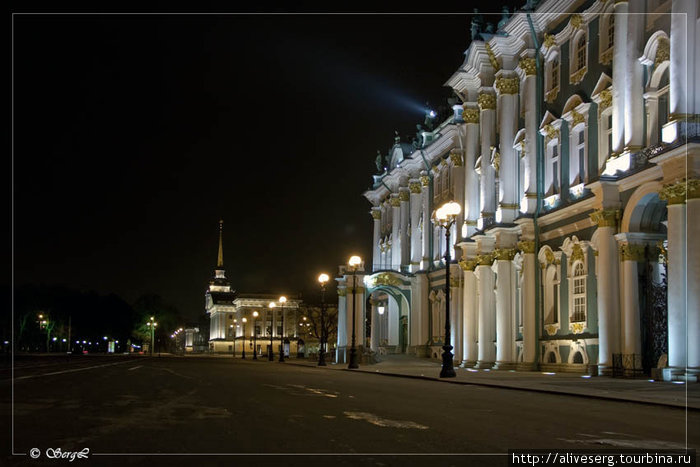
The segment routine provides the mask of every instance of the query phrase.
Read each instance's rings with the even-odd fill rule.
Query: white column
[[[429,176],[424,170],[421,174],[422,194],[422,257],[420,269],[427,270],[430,266],[430,262],[432,261],[430,249],[430,239],[432,238],[433,230],[433,226],[430,218],[431,214],[430,209],[430,187],[431,181]]]
[[[388,313],[387,320],[388,318],[388,341],[389,345],[399,345],[399,306],[397,302],[391,297],[388,302],[388,309],[386,313]]]
[[[662,190],[661,197],[668,200],[667,238],[668,242],[667,253],[667,275],[668,285],[667,289],[668,303],[668,368],[664,368],[664,379],[669,380],[677,379],[685,374],[685,368],[688,363],[688,348],[687,343],[690,339],[689,327],[690,323],[686,323],[687,315],[686,300],[689,296],[686,285],[691,283],[686,275],[686,260],[688,265],[697,261],[697,256],[689,261],[691,251],[697,252],[697,248],[691,246],[694,242],[687,242],[686,231],[687,225],[685,195],[672,197],[665,196]]]
[[[377,270],[381,269],[381,253],[380,249],[381,219],[381,209],[378,207],[374,207],[371,209],[371,213],[373,220],[373,260],[372,262],[373,266],[373,270]]]
[[[468,227],[467,232],[469,237],[476,232],[477,225],[477,221],[480,215],[479,208],[480,204],[479,199],[479,177],[475,169],[475,165],[479,148],[479,116],[480,112],[477,103],[464,103],[463,118],[466,124],[465,137],[465,215]]]
[[[463,366],[467,367],[471,367],[475,365],[478,357],[477,340],[477,313],[478,309],[476,284],[477,282],[473,267],[476,266],[472,263],[464,271],[463,305],[464,313],[463,338],[464,346]]]
[[[495,143],[496,117],[496,98],[495,94],[487,92],[483,92],[479,94],[478,101],[481,112],[480,116],[481,126],[481,133],[480,196],[481,203],[480,210],[480,228],[491,222],[495,214],[495,209],[496,203],[494,190],[495,182],[495,177],[494,170],[490,163],[491,155],[491,149]]]
[[[512,223],[516,217],[519,210],[519,201],[517,196],[518,176],[518,166],[519,162],[513,144],[517,129],[518,117],[519,79],[515,73],[500,70],[496,79],[496,87],[498,91],[499,125],[499,149],[500,153],[499,182],[500,197],[496,217],[496,222],[503,223]]]
[[[535,276],[536,272],[535,247],[534,241],[523,241],[518,244],[523,256],[522,271],[523,277],[521,290],[523,311],[522,315],[523,323],[523,366],[527,367],[531,367],[535,364],[537,355],[536,342],[536,337],[537,325],[535,317]]]
[[[456,363],[461,361],[463,357],[463,310],[462,305],[463,287],[461,277],[461,269],[458,267],[451,267],[451,281],[454,281],[455,286],[450,289],[450,297],[451,301],[450,306],[451,334],[451,344],[453,347],[453,356]]]
[[[620,153],[624,150],[625,140],[624,132],[625,128],[625,89],[629,86],[626,66],[628,58],[627,39],[628,19],[628,1],[616,1],[614,6],[615,18],[614,41],[613,76],[612,103],[613,108],[612,113],[612,145],[611,152]],[[596,52],[591,52],[589,58],[589,60],[596,56]]]
[[[377,352],[379,345],[379,335],[381,327],[379,321],[382,317],[378,312],[378,303],[375,304],[373,299],[371,309],[370,336],[370,347],[373,352]]]
[[[621,290],[620,299],[622,317],[621,322],[621,349],[623,354],[635,355],[635,364],[640,364],[634,369],[639,369],[641,364],[641,327],[638,280],[638,261],[644,261],[644,245],[630,242],[629,234],[621,233],[614,236],[619,242],[619,252],[621,263]]]
[[[521,201],[521,206],[525,206],[527,214],[534,214],[536,207],[537,191],[536,180],[536,143],[539,123],[537,120],[536,64],[534,58],[524,58],[520,60],[519,66],[524,71],[525,75],[523,82],[523,107],[526,135],[526,143],[523,149],[525,162],[524,167],[524,187],[525,199]]]
[[[408,227],[409,225],[409,209],[410,193],[408,187],[401,187],[399,193],[400,205],[400,216],[401,220],[400,225],[400,241],[399,264],[398,270],[400,271],[403,266],[408,266],[410,262],[410,248]]]
[[[597,281],[597,307],[598,311],[599,343],[598,371],[599,375],[610,375],[612,370],[612,353],[620,353],[620,315],[618,258],[616,241],[613,237],[619,216],[619,210],[600,210],[595,212],[590,216],[598,226],[595,235],[595,244],[598,254],[596,259]]]
[[[398,194],[392,194],[390,198],[392,213],[392,235],[391,258],[391,265],[390,269],[396,270],[400,270],[401,258],[401,240],[400,236],[401,224],[401,208],[400,210],[401,201]]]
[[[687,363],[688,369],[687,377],[696,381],[700,378],[700,241],[700,221],[700,199],[696,188],[694,194],[689,193],[686,206],[687,218],[693,220],[687,224],[687,237],[695,240],[687,243],[687,317],[688,347],[687,351],[688,359]]]
[[[643,14],[644,8],[643,2],[628,2],[627,35],[625,73],[627,80],[627,84],[625,88],[625,147],[633,151],[641,149],[643,142],[643,122],[644,102],[642,94],[643,90],[643,66],[637,58],[642,55],[642,46],[645,18]]]
[[[490,255],[480,255],[477,260],[479,263],[476,269],[476,274],[479,280],[478,341],[478,355],[477,368],[491,368],[495,362],[495,349],[494,345],[495,337],[494,281],[493,272],[489,263],[491,258]]]
[[[500,369],[508,369],[515,365],[512,359],[513,349],[512,296],[515,285],[511,283],[513,265],[512,260],[516,250],[497,250],[496,257],[496,261],[493,268],[497,274],[496,283],[496,366]]]
[[[420,264],[422,257],[422,238],[420,226],[421,204],[421,195],[422,189],[419,179],[409,179],[410,201],[411,235],[410,272],[414,272],[420,269]]]
[[[339,284],[338,289],[338,326],[336,352],[336,362],[346,362],[348,357],[347,357],[345,348],[347,345],[348,340],[347,326],[348,320],[347,318],[348,314],[346,294],[347,291],[344,285]]]
[[[453,164],[448,170],[451,170],[451,176],[453,187],[454,199],[462,208],[455,221],[452,228],[451,234],[454,234],[451,239],[454,245],[461,240],[462,226],[464,221],[465,201],[465,176],[463,158],[463,152],[454,150],[450,154],[450,158]],[[457,260],[456,251],[453,247],[452,258]],[[461,126],[460,131],[464,131],[464,126]]]

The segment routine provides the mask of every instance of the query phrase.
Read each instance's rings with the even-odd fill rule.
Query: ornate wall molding
[[[585,122],[585,117],[581,114],[575,110],[572,110],[572,127],[574,127],[579,124]]]
[[[619,253],[621,261],[632,261],[641,262],[645,260],[645,245],[639,244],[631,244],[627,242],[619,244]]]
[[[453,163],[455,167],[461,167],[463,164],[463,160],[461,154],[458,153],[454,151],[451,151],[449,155],[450,158]]]
[[[367,285],[372,288],[380,286],[392,286],[399,287],[403,285],[403,283],[401,280],[389,273],[380,273],[375,276],[370,278],[367,282]]]
[[[422,175],[420,178],[420,179],[422,186],[427,187],[430,185],[430,177],[427,175]]]
[[[547,50],[554,46],[556,46],[556,39],[554,35],[545,33],[543,43],[544,46]]]
[[[686,198],[691,199],[700,197],[700,180],[696,179],[682,179],[670,184],[666,184],[659,192],[659,199],[667,201],[668,205],[681,204],[685,202]]]
[[[602,90],[599,95],[600,99],[599,110],[602,111],[606,109],[612,105],[612,94],[610,88],[609,88]]]
[[[486,50],[492,67],[493,67],[494,71],[499,71],[500,67],[494,53],[491,48],[489,43],[487,42],[486,41],[485,46]]]

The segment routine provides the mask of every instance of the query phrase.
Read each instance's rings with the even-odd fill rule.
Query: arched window
[[[581,322],[586,321],[586,273],[582,262],[578,261],[573,265],[573,311],[570,322]]]
[[[576,71],[583,69],[586,65],[586,38],[584,33],[579,38],[577,42],[576,51],[576,56],[577,62]]]
[[[609,16],[607,33],[608,47],[606,48],[610,48],[614,46],[614,38],[615,20],[615,16],[616,15],[612,14]]]

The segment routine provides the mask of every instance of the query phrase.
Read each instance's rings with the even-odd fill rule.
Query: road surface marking
[[[362,412],[343,412],[348,418],[358,420],[364,420],[372,424],[382,427],[417,429],[427,429],[430,427],[410,421],[400,421],[380,418],[379,416],[370,413]]]
[[[140,366],[136,366],[128,369],[128,371],[131,371],[142,367],[142,365],[138,365]]]
[[[16,381],[47,376],[63,374],[94,369],[99,368],[121,364],[127,363],[130,361],[129,360],[125,361],[87,367],[78,368],[66,370],[47,373],[36,375],[31,375],[13,378]]]

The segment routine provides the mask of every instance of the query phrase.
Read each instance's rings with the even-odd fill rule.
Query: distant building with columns
[[[337,360],[346,361],[351,339],[353,305],[359,353],[402,353],[439,358],[445,341],[445,270],[449,267],[451,342],[456,362],[464,367],[589,372],[599,374],[648,372],[663,378],[696,380],[700,369],[700,242],[692,240],[700,237],[700,88],[700,36],[697,0],[641,1],[569,1],[527,1],[527,8],[502,17],[474,15],[471,25],[471,39],[464,62],[445,83],[455,92],[451,113],[427,117],[412,142],[397,137],[388,153],[377,158],[378,171],[364,196],[372,203],[373,255],[352,274],[343,266],[338,277],[339,317]],[[446,246],[445,232],[433,222],[435,210],[450,199],[462,206]],[[454,261],[445,265],[446,247]],[[484,23],[501,19],[496,27]]]
[[[299,338],[306,332],[302,327],[302,317],[299,312],[303,300],[288,298],[283,303],[278,295],[266,294],[240,294],[233,290],[225,274],[223,248],[223,219],[219,224],[219,243],[217,261],[214,275],[205,294],[205,309],[209,317],[209,353],[227,353],[240,357],[245,353],[248,358],[252,358],[255,352],[258,358],[267,358],[271,342],[275,358],[279,357],[280,347],[283,341],[285,355],[297,356],[298,351],[303,351],[304,341]],[[189,329],[185,336],[194,335]]]

